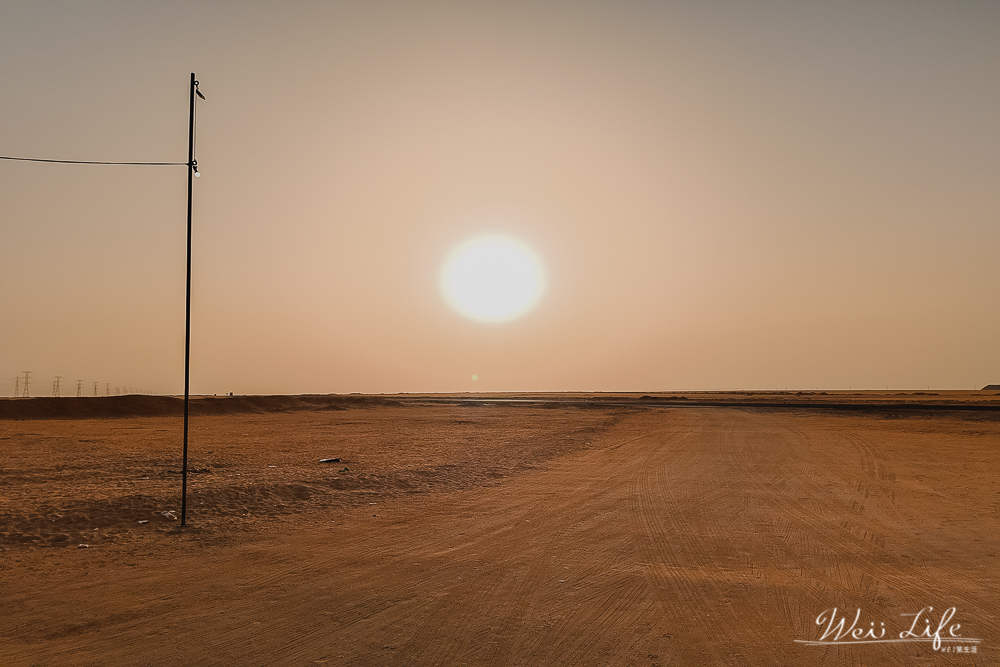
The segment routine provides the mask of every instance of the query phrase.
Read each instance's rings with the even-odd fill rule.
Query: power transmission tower
[[[106,383],[106,395],[109,396],[110,396],[110,383]]]
[[[55,397],[59,397],[60,395],[61,382],[62,376],[56,376],[53,381],[53,391],[52,395]]]
[[[14,381],[15,379],[14,390],[14,397],[19,397],[20,376],[15,376]]]
[[[29,397],[29,382],[31,371],[24,371],[24,384],[22,392],[22,397]]]
[[[97,396],[98,394],[98,382],[94,381],[96,382],[93,382],[93,386],[94,396]]]
[[[77,397],[83,396],[82,395],[82,385],[83,381],[81,380],[77,380]]]

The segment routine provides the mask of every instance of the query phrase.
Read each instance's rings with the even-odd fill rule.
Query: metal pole
[[[192,205],[193,179],[195,171],[194,152],[195,94],[197,84],[195,73],[191,73],[189,98],[189,142],[187,192],[187,253],[186,276],[186,311],[184,380],[183,453],[181,515],[180,524],[182,528],[186,523],[186,502],[188,467],[189,402],[190,386],[189,378],[190,354],[191,289],[192,245]]]

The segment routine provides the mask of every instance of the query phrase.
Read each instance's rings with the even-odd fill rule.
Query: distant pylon
[[[83,381],[81,380],[77,380],[77,397],[83,396],[82,395],[82,385]]]
[[[14,390],[14,397],[19,397],[20,376],[15,376],[14,381],[15,379]]]
[[[93,386],[94,396],[97,396],[98,394],[98,385],[99,383],[95,381],[94,383],[93,381]]]
[[[106,395],[109,396],[110,396],[110,383],[105,383],[106,385]]]
[[[59,397],[60,395],[61,382],[62,376],[56,376],[53,381],[53,390],[52,395],[55,397]]]
[[[22,397],[29,397],[29,383],[31,371],[24,371],[24,381],[22,393]]]

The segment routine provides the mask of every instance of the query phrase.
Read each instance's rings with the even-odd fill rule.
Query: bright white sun
[[[542,267],[535,253],[521,242],[502,236],[487,236],[470,240],[454,250],[445,264],[441,279],[441,287],[445,297],[452,307],[467,317],[484,322],[502,322],[521,316],[534,307],[543,293],[544,279]]]

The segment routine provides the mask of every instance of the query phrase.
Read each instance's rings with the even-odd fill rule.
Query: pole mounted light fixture
[[[192,210],[193,178],[200,177],[195,152],[196,98],[206,99],[200,90],[195,73],[190,74],[189,112],[188,160],[184,162],[131,162],[67,160],[4,156],[0,156],[0,160],[70,164],[115,165],[156,166],[188,166],[187,193],[187,230],[185,324],[184,395],[183,448],[181,514],[181,526],[186,525],[186,507],[188,460],[189,408],[190,388],[190,324],[192,245]],[[26,374],[24,395],[27,396],[27,374]]]

